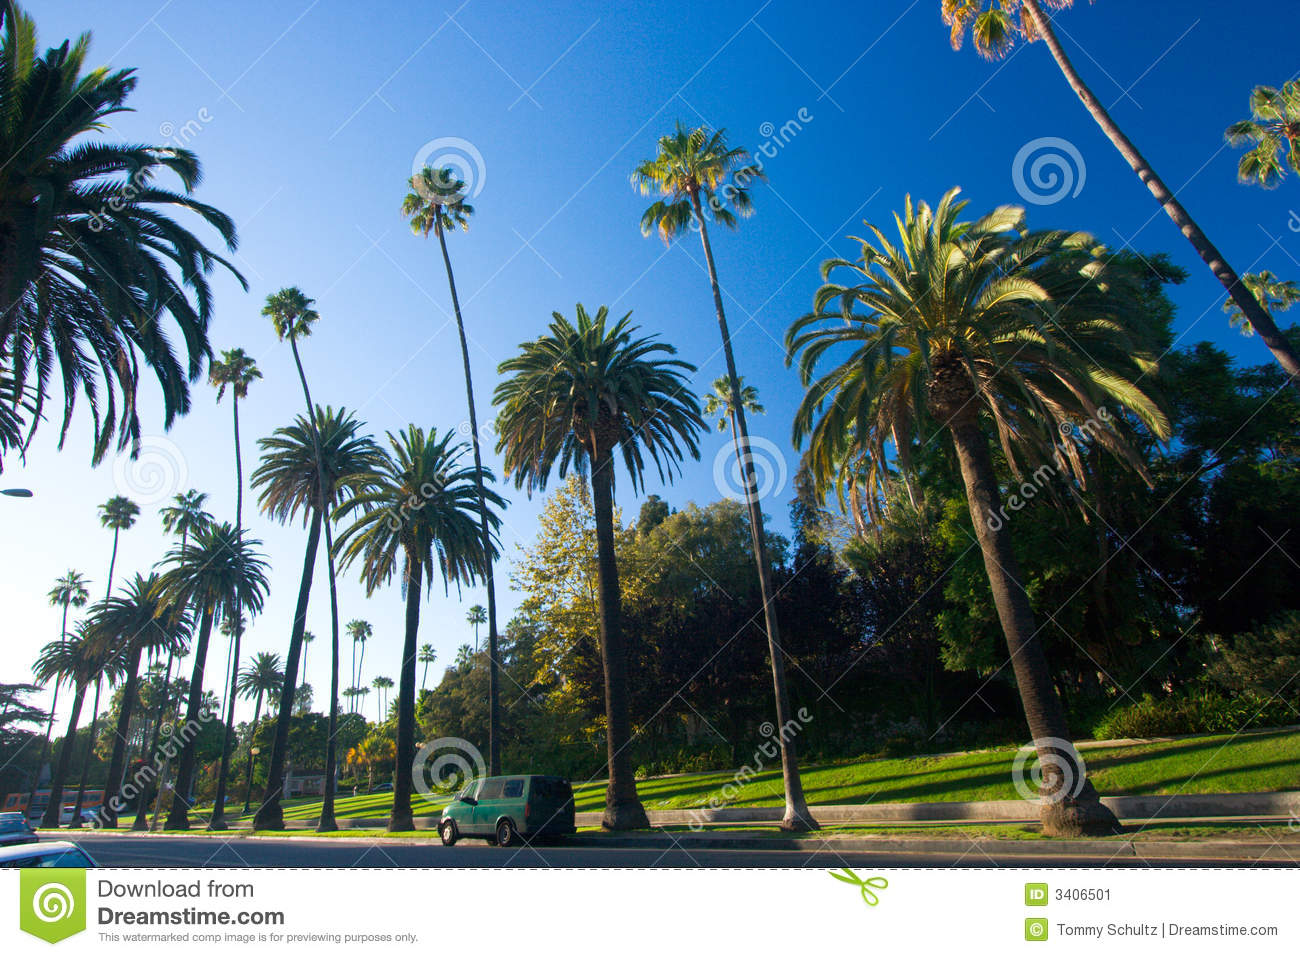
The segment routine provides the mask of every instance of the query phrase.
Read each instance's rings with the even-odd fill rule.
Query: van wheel
[[[458,833],[455,823],[451,820],[446,820],[440,825],[439,830],[441,841],[444,846],[451,846],[455,844],[458,839]]]
[[[498,823],[496,831],[496,842],[498,846],[505,847],[512,846],[518,842],[518,834],[512,822],[508,819],[504,819]]]

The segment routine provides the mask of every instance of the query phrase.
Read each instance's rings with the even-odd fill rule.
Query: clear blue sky
[[[258,313],[267,293],[295,284],[317,299],[322,321],[302,350],[316,400],[352,408],[378,433],[410,423],[455,428],[465,417],[459,353],[437,246],[413,238],[398,213],[405,178],[431,141],[449,138],[429,159],[461,158],[476,192],[473,228],[450,239],[469,331],[481,417],[487,418],[497,363],[544,327],[552,310],[607,303],[672,342],[697,365],[700,391],[723,371],[701,252],[694,236],[670,249],[638,232],[645,201],[629,185],[628,174],[676,119],[726,127],[737,145],[783,141],[765,161],[772,183],[755,191],[756,216],[714,241],[742,372],[769,408],[750,428],[783,450],[786,478],[765,502],[780,528],[788,528],[790,418],[800,390],[779,345],[788,321],[808,308],[822,259],[854,250],[843,238],[867,219],[886,223],[907,192],[932,200],[959,184],[978,210],[1019,201],[1013,163],[1024,144],[1047,136],[1067,140],[1082,162],[1077,194],[1030,210],[1030,225],[1090,229],[1106,244],[1169,252],[1192,276],[1175,294],[1184,341],[1213,338],[1252,363],[1268,360],[1263,346],[1229,331],[1218,286],[1086,114],[1040,44],[997,64],[950,50],[936,0],[672,3],[400,3],[106,1],[31,5],[44,46],[91,29],[92,63],[139,69],[139,89],[107,135],[152,144],[179,137],[200,154],[207,176],[198,196],[233,215],[242,239],[237,261],[252,289],[218,275],[214,348],[247,348],[265,372],[243,407],[246,461],[256,458],[255,442],[303,407],[290,356]],[[1293,177],[1274,193],[1240,186],[1221,131],[1246,113],[1249,88],[1295,76],[1300,8],[1281,0],[1251,9],[1207,0],[1108,1],[1060,13],[1057,28],[1087,79],[1236,267],[1300,277],[1300,192]],[[43,598],[55,577],[72,565],[103,588],[111,537],[96,524],[96,505],[120,491],[145,499],[122,463],[89,468],[87,431],[79,423],[61,454],[50,424],[24,465],[11,458],[3,483],[34,488],[33,500],[0,499],[6,539],[0,679],[23,680],[40,645],[58,635],[58,613]],[[151,449],[165,461],[161,484],[207,490],[217,517],[234,517],[229,409],[198,383],[192,413]],[[305,533],[271,524],[249,506],[246,520],[274,562],[273,595],[245,641],[248,652],[286,649]],[[402,634],[401,600],[395,586],[367,599],[349,575],[341,592],[341,615],[374,623],[365,674],[397,677]],[[470,634],[463,613],[482,593],[435,594],[426,602],[420,639],[433,643],[444,665]],[[714,462],[727,440],[713,433],[676,488],[656,490],[676,504],[717,499]],[[167,546],[152,504],[122,541],[119,572],[146,570]],[[321,705],[328,686],[328,603],[322,566],[312,600],[309,676]],[[505,552],[532,538],[539,503],[510,491]],[[225,657],[218,643],[209,661],[208,684],[221,680]],[[623,483],[618,500],[628,516],[639,506]],[[160,419],[146,413],[144,432],[159,436]],[[502,591],[503,621],[518,597]],[[804,113],[794,135],[774,133]]]

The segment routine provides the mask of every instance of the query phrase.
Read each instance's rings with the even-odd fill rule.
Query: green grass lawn
[[[1105,795],[1238,792],[1300,789],[1300,730],[1257,734],[1208,736],[1120,747],[1083,750],[1082,755],[1095,786]],[[802,777],[806,797],[810,805],[1017,799],[1011,773],[1015,750],[1007,748],[943,757],[861,760],[803,768]],[[726,801],[722,788],[736,782],[730,771],[638,781],[638,791],[647,810],[704,807],[714,798],[730,807],[781,806],[783,799],[779,764],[738,785],[738,795]],[[391,792],[371,795],[341,796],[335,801],[337,818],[387,817],[392,802]],[[574,785],[577,811],[598,811],[603,809],[604,781]],[[319,800],[296,800],[285,803],[285,820],[307,820],[319,815]],[[415,816],[437,815],[447,800],[430,801],[417,794],[412,796]]]

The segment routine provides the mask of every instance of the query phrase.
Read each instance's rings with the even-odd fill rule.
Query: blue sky
[[[487,418],[497,363],[577,302],[628,312],[697,365],[700,391],[724,371],[701,252],[694,234],[670,248],[638,232],[645,204],[627,177],[677,119],[727,128],[733,143],[765,150],[770,184],[755,190],[756,215],[734,233],[715,232],[715,249],[741,371],[769,409],[750,426],[778,450],[765,507],[783,529],[790,492],[789,422],[801,391],[779,345],[788,321],[808,309],[822,259],[849,254],[863,218],[885,224],[907,194],[932,200],[959,184],[977,211],[1021,199],[1014,160],[1027,143],[1059,138],[1074,184],[1060,202],[1028,205],[1031,225],[1088,229],[1110,246],[1169,252],[1192,276],[1174,292],[1184,342],[1213,339],[1251,363],[1269,359],[1263,346],[1228,329],[1220,288],[1081,107],[1040,43],[995,64],[951,49],[934,0],[716,2],[416,3],[280,2],[106,1],[32,4],[43,46],[91,29],[92,63],[139,69],[133,112],[117,117],[107,136],[151,143],[179,140],[200,154],[207,176],[198,196],[234,216],[242,238],[237,262],[252,289],[218,275],[214,348],[245,347],[265,373],[242,408],[246,462],[256,457],[255,442],[303,408],[290,356],[258,313],[268,292],[295,284],[317,299],[322,321],[302,352],[316,400],[354,409],[377,434],[409,423],[457,429],[466,417],[459,353],[437,246],[412,237],[397,210],[416,158],[456,163],[467,172],[477,210],[471,229],[450,239],[470,340],[481,418]],[[1294,177],[1272,192],[1239,186],[1222,130],[1245,113],[1250,87],[1295,76],[1300,8],[1279,1],[1249,17],[1223,2],[1085,3],[1056,17],[1059,34],[1094,89],[1237,269],[1300,274],[1300,197]],[[49,425],[24,464],[11,459],[3,483],[35,489],[32,500],[1,499],[9,556],[0,591],[5,617],[0,678],[22,681],[40,645],[58,635],[58,614],[43,599],[54,578],[72,565],[103,587],[112,537],[96,524],[96,504],[121,491],[145,502],[189,486],[208,491],[217,517],[234,517],[229,410],[200,382],[191,414],[164,436],[158,416],[144,416],[157,485],[123,461],[91,469],[83,418],[59,454]],[[305,536],[300,527],[280,528],[246,505],[246,520],[274,562],[273,595],[246,637],[246,651],[285,651]],[[403,610],[396,586],[367,599],[350,574],[343,579],[340,616],[373,622],[365,677],[398,675]],[[420,630],[445,665],[470,635],[463,613],[482,593],[432,594]],[[714,432],[674,488],[657,490],[675,504],[718,498],[715,463],[728,441]],[[147,570],[167,546],[152,503],[122,542],[118,571]],[[504,534],[508,559],[533,536],[539,503],[511,490]],[[311,648],[307,674],[321,704],[329,682],[325,640]],[[321,566],[308,626],[328,638],[328,600]],[[209,660],[209,683],[225,672],[219,646]],[[618,503],[632,516],[639,505],[623,482]],[[507,614],[518,596],[502,592]]]

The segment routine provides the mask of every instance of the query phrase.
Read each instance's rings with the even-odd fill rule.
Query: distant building
[[[323,796],[325,792],[326,772],[322,769],[305,769],[303,770],[291,770],[286,773],[284,778],[283,795],[287,798],[310,796]]]

